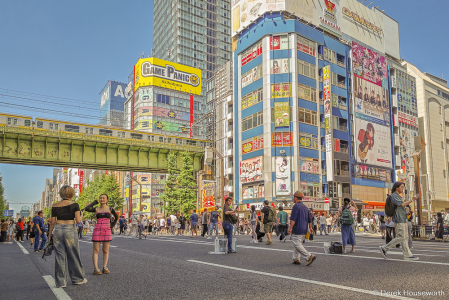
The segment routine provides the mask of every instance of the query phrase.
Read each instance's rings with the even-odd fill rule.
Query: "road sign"
[[[14,210],[4,210],[4,216],[9,217],[13,217],[14,213]]]
[[[23,211],[28,211],[31,209],[27,206],[24,206],[20,209]]]

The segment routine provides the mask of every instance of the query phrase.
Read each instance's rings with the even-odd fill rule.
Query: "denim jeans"
[[[320,235],[322,235],[323,230],[325,234],[327,234],[326,229],[326,225],[324,224],[320,224],[320,230],[319,228],[320,232]]]
[[[75,225],[68,225],[56,224],[53,236],[55,251],[55,279],[56,287],[66,286],[66,264],[68,265],[69,275],[73,283],[78,283],[84,281],[85,272],[80,258],[79,243],[77,231]]]
[[[228,240],[228,250],[233,250],[232,245],[232,237],[233,225],[229,222],[223,222],[223,226],[224,234],[227,236]]]
[[[218,237],[218,223],[210,223],[210,235],[212,235],[214,231],[214,229],[216,230],[216,234]]]
[[[44,249],[46,241],[47,241],[47,237],[45,233],[46,232],[42,232],[42,234],[39,234],[39,231],[35,231],[34,249],[35,251],[39,250]],[[41,243],[40,243],[39,242],[41,238]],[[40,245],[39,247],[39,243]]]

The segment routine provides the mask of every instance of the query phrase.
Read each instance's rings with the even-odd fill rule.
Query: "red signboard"
[[[242,58],[242,66],[246,65],[248,63],[257,57],[262,54],[262,46],[259,47],[253,50],[253,52],[249,53],[249,54]]]
[[[272,147],[279,146],[283,146],[287,147],[292,146],[292,133],[290,132],[282,132],[280,133],[272,133]]]
[[[274,37],[270,37],[270,50],[279,50],[281,49],[280,36],[276,36]]]
[[[82,193],[84,181],[84,171],[80,169],[79,168],[79,173],[78,171],[80,179],[79,180],[80,190],[80,194]]]

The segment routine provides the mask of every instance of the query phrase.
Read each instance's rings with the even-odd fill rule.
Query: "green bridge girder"
[[[6,126],[2,124],[0,128],[0,163],[59,167],[140,172],[167,172],[167,156],[170,151],[180,152],[187,151],[192,154],[194,163],[194,171],[201,170],[201,163],[204,153],[204,148],[195,146],[179,145],[130,139],[121,139],[105,136],[100,136],[60,131],[51,131],[35,128]],[[177,168],[181,167],[180,159]]]

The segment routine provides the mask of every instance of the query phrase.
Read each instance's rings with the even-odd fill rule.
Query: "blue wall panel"
[[[333,130],[333,138],[346,140],[347,142],[349,139],[349,133],[347,132],[337,130]]]
[[[251,115],[258,112],[263,110],[263,102],[260,102],[247,108],[241,111],[241,113],[242,119]]]
[[[247,72],[258,65],[262,63],[262,59],[263,55],[260,55],[248,63],[241,67],[241,74],[243,74]]]
[[[298,98],[298,106],[303,108],[311,110],[316,111],[316,107],[317,107],[316,103],[309,101]]]
[[[297,57],[298,59],[309,63],[313,65],[316,65],[316,58],[312,56],[301,51],[297,50]]]
[[[290,73],[285,73],[283,74],[278,74],[270,75],[270,82],[273,83],[285,83],[292,82],[292,74]]]
[[[318,127],[316,126],[308,125],[310,124],[299,123],[299,131],[302,132],[313,134],[317,135],[318,133]]]
[[[300,151],[299,155],[302,157],[305,157],[319,159],[319,152],[320,151],[316,150],[305,148],[300,147]]]
[[[290,156],[294,155],[294,151],[293,147],[272,147],[271,150],[271,155],[272,157],[279,156]],[[285,154],[281,154],[280,151],[283,150],[285,151]]]
[[[289,126],[285,127],[279,127],[275,128],[274,125],[274,123],[271,123],[271,132],[276,132],[289,131],[293,131],[293,122],[291,122],[290,121]]]
[[[264,150],[262,149],[260,150],[258,150],[250,153],[244,154],[242,156],[242,160],[245,160],[260,156],[263,156],[264,154]],[[236,173],[239,174],[239,173],[240,172]],[[238,177],[237,175],[236,177]]]
[[[292,56],[289,49],[284,49],[286,50],[280,50],[270,51],[270,59],[290,58],[292,57]]]
[[[348,112],[344,110],[338,108],[332,107],[332,112],[333,116],[337,116],[341,118],[343,118],[347,120],[348,118]],[[324,111],[324,106],[323,109]]]
[[[300,83],[306,85],[310,87],[316,88],[316,80],[302,75],[298,75],[298,83]]]
[[[259,135],[263,134],[263,125],[262,125],[255,128],[242,132],[242,141]],[[236,140],[235,138],[234,140]],[[236,153],[238,153],[237,151]]]
[[[311,182],[318,183],[320,182],[319,177],[321,175],[306,173],[301,172],[300,175],[300,181]]]

